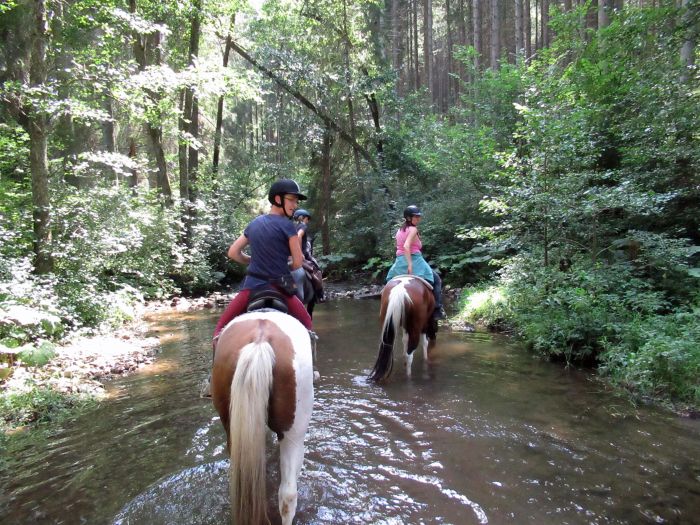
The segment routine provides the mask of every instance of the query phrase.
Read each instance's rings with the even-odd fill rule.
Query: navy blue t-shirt
[[[288,258],[291,254],[289,247],[289,238],[296,236],[296,231],[293,222],[284,216],[266,214],[259,216],[249,223],[243,233],[248,240],[251,250],[251,260],[248,270],[253,273],[263,275],[270,279],[278,278],[290,273],[288,265]],[[247,275],[241,289],[252,289],[268,284],[265,280]]]

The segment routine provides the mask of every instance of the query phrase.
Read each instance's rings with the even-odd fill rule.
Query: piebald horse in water
[[[382,328],[382,333],[378,357],[368,379],[375,381],[382,381],[390,376],[393,366],[393,349],[396,335],[401,333],[405,358],[406,375],[410,375],[414,349],[422,343],[424,357],[427,362],[428,340],[434,341],[436,337],[437,323],[432,317],[435,304],[434,296],[428,283],[421,278],[409,275],[402,275],[394,278],[386,284],[381,295],[380,321]]]
[[[279,511],[284,525],[291,524],[296,513],[297,499],[297,479],[301,470],[304,454],[304,439],[312,412],[314,396],[313,387],[312,351],[308,332],[300,322],[287,314],[270,310],[262,310],[238,316],[226,326],[219,337],[213,363],[211,389],[212,399],[226,432],[230,461],[230,487],[233,523],[257,525],[268,523],[266,488],[266,437],[268,428],[277,435],[280,451]]]

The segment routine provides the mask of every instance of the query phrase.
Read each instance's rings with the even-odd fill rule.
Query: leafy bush
[[[27,345],[26,349],[22,349],[18,356],[22,363],[28,366],[33,366],[38,367],[46,365],[56,354],[54,345],[45,341],[36,346],[32,345]]]
[[[87,398],[76,395],[63,394],[51,388],[42,386],[33,388],[28,391],[0,396],[0,434],[9,428],[34,423],[41,423],[60,420],[66,416],[68,410],[78,407],[84,407],[95,403]]]
[[[499,330],[508,330],[508,323],[512,318],[512,314],[507,310],[509,309],[508,298],[504,287],[496,285],[486,285],[482,284],[465,290],[460,303],[460,316],[467,320],[477,324],[483,325],[490,329]]]
[[[615,381],[645,396],[657,397],[669,397],[675,400],[694,404],[700,407],[700,308],[692,312],[677,312],[663,316],[639,316],[626,326],[616,341],[603,340],[602,344],[605,350],[601,357],[601,371]]]
[[[345,279],[351,276],[359,265],[356,255],[352,253],[343,253],[317,257],[319,264],[323,270],[324,274],[324,278],[337,279]]]

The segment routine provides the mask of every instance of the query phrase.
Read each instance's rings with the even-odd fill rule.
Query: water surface
[[[322,379],[318,386],[302,475],[296,524],[469,524],[532,523],[545,524],[700,523],[700,424],[650,407],[635,407],[606,389],[588,374],[537,360],[505,340],[482,334],[440,333],[428,363],[417,355],[410,380],[403,376],[399,359],[390,383],[379,387],[364,380],[376,357],[378,337],[378,302],[344,300],[318,305],[315,315]],[[219,313],[208,311],[183,314],[160,314],[152,319],[153,330],[161,338],[162,352],[157,361],[137,373],[109,383],[109,399],[46,440],[0,454],[9,467],[0,474],[0,523],[98,524],[220,524],[228,521],[226,438],[210,402],[197,398],[198,386],[210,363],[210,336]],[[276,507],[276,453],[270,449],[270,509]]]

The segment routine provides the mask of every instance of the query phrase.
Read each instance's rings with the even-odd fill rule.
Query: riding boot
[[[431,270],[433,271],[433,292],[435,299],[435,307],[433,313],[433,319],[444,319],[446,316],[442,303],[442,285],[441,278],[435,270]]]
[[[320,374],[317,368],[317,342],[319,338],[315,332],[308,330],[311,345],[312,353],[313,378],[313,382],[316,383],[320,378]]]

